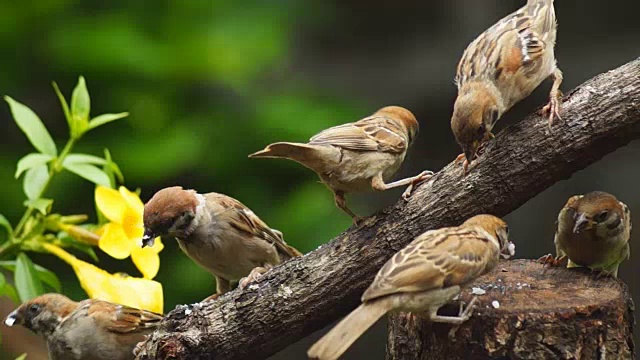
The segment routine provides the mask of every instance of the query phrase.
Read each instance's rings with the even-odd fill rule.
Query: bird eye
[[[608,217],[609,216],[609,212],[605,210],[605,211],[600,212],[594,219],[596,222],[601,222],[605,221]]]
[[[508,225],[505,225],[505,232],[508,236],[509,232],[509,228]]]
[[[40,311],[41,307],[39,304],[31,304],[28,308],[27,310],[29,314],[34,315],[38,313]]]

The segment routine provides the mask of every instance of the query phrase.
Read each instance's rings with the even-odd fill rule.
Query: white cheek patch
[[[16,321],[16,318],[14,316],[10,315],[4,321],[6,325],[10,327],[14,325]]]

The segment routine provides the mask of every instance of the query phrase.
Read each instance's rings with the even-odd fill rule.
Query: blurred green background
[[[17,2],[0,0],[0,91],[29,106],[40,116],[59,144],[67,137],[66,122],[50,84],[55,80],[68,97],[79,75],[85,75],[92,101],[92,114],[128,111],[131,116],[87,134],[75,151],[100,155],[106,146],[122,169],[128,189],[141,188],[143,202],[161,187],[173,185],[228,194],[242,201],[273,227],[283,231],[288,242],[307,253],[350,226],[350,219],[334,207],[332,197],[311,172],[292,162],[281,160],[248,160],[247,155],[277,140],[304,141],[323,128],[361,118],[385,105],[398,104],[413,110],[421,124],[421,133],[399,177],[425,169],[438,170],[460,153],[448,126],[456,91],[452,81],[458,59],[469,42],[498,19],[521,6],[525,1],[499,0],[459,0],[431,2],[413,0],[381,1],[246,0],[118,1],[25,0]],[[640,24],[637,20],[638,2],[585,0],[577,2],[559,1],[556,6],[560,26],[556,53],[565,76],[565,92],[591,77],[640,56]],[[636,141],[568,180],[557,184],[507,217],[521,257],[537,257],[553,250],[552,237],[556,215],[569,196],[593,190],[609,191],[629,205],[636,221],[640,210],[637,158],[640,147]],[[214,292],[214,280],[179,251],[176,242],[166,238],[158,280],[164,284],[166,313],[177,304],[197,302]],[[0,106],[0,196],[3,200],[0,212],[15,223],[23,212],[21,182],[13,178],[16,161],[30,150],[29,143],[12,120],[7,105]],[[67,173],[56,178],[48,194],[56,200],[53,212],[94,214],[93,185]],[[41,342],[23,331],[3,328],[2,350],[15,355],[29,349],[31,360],[42,357]],[[384,327],[381,323],[348,352],[345,359],[384,358]],[[85,296],[70,268],[53,257],[33,255],[34,261],[56,271],[64,282],[64,293],[77,300]],[[359,214],[368,214],[397,200],[401,191],[353,196],[349,200]],[[503,117],[497,131],[545,102],[550,84],[545,82],[536,93]],[[129,260],[116,261],[99,252],[101,268],[140,276]],[[629,284],[636,298],[640,295],[639,265],[625,262],[620,277]],[[277,359],[301,358],[315,335],[273,357]],[[0,317],[13,307],[4,301]]]

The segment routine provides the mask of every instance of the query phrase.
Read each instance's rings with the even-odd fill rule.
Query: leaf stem
[[[9,253],[10,252],[15,248],[19,246],[19,242],[7,241],[0,246],[0,258],[3,258],[5,254]]]
[[[71,151],[77,140],[78,139],[70,138],[60,154],[56,158],[49,169],[49,176],[43,187],[40,195],[45,193],[52,181],[53,175],[62,171],[62,165],[65,158]],[[31,216],[34,209],[30,207],[28,207],[16,227],[14,232],[16,235],[11,244],[20,244],[24,239],[24,234],[22,234],[23,229],[27,221]],[[0,257],[11,247],[4,245],[0,249]]]

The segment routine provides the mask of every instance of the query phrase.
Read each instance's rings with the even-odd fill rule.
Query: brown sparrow
[[[332,190],[336,205],[353,218],[356,224],[360,219],[346,205],[345,193],[373,190],[382,191],[401,186],[417,184],[431,177],[434,173],[426,171],[416,176],[389,183],[385,183],[396,174],[405,158],[408,149],[417,135],[419,128],[417,120],[409,110],[398,106],[386,106],[372,115],[353,123],[349,123],[329,128],[313,136],[308,143],[299,143],[281,142],[268,145],[265,149],[249,155],[250,158],[286,158],[297,162],[317,173],[324,184]],[[410,193],[412,185],[402,197],[406,198]]]
[[[310,359],[335,360],[359,337],[382,316],[391,311],[425,312],[431,321],[460,325],[470,317],[475,299],[457,316],[442,316],[437,314],[438,309],[449,302],[460,293],[461,287],[494,268],[497,264],[501,255],[506,258],[514,255],[515,246],[508,241],[508,228],[506,223],[493,215],[478,215],[469,219],[460,226],[428,231],[415,239],[406,247],[393,256],[379,271],[372,283],[362,296],[362,304],[348,315],[328,333],[310,348],[307,353]]]
[[[546,78],[550,77],[554,79],[550,94],[550,102],[542,110],[549,113],[549,126],[556,117],[560,118],[562,73],[557,66],[554,51],[557,26],[553,0],[528,0],[524,7],[502,19],[476,38],[466,49],[457,67],[456,81],[458,93],[451,122],[452,131],[463,152],[457,160],[465,159],[464,164],[465,174],[469,163],[476,157],[478,150],[482,144],[493,137],[491,130],[499,118],[514,105],[531,94]]]
[[[559,213],[555,240],[557,258],[551,263],[560,263],[564,258],[568,258],[568,267],[576,267],[583,266],[598,271],[606,275],[617,277],[619,264],[630,257],[630,248],[629,243],[631,228],[631,220],[630,211],[627,206],[608,193],[596,191],[583,195],[577,195],[570,198]]]
[[[244,286],[249,281],[259,276],[272,267],[290,258],[303,255],[285,242],[282,233],[267,226],[262,220],[243,204],[228,196],[216,193],[200,194],[193,190],[186,190],[178,186],[161,189],[145,204],[143,218],[145,228],[142,246],[152,246],[156,236],[168,235],[176,238],[181,249],[193,260],[216,277],[217,285],[217,296],[231,290],[231,282],[247,277],[240,285]]]
[[[23,304],[6,317],[5,324],[9,326],[22,325],[39,335],[43,336],[47,343],[49,357],[53,360],[119,360],[134,359],[133,351],[137,343],[143,341],[146,335],[152,332],[159,324],[162,319],[162,315],[101,300],[90,299],[79,302],[73,301],[63,295],[50,293],[40,296]]]

